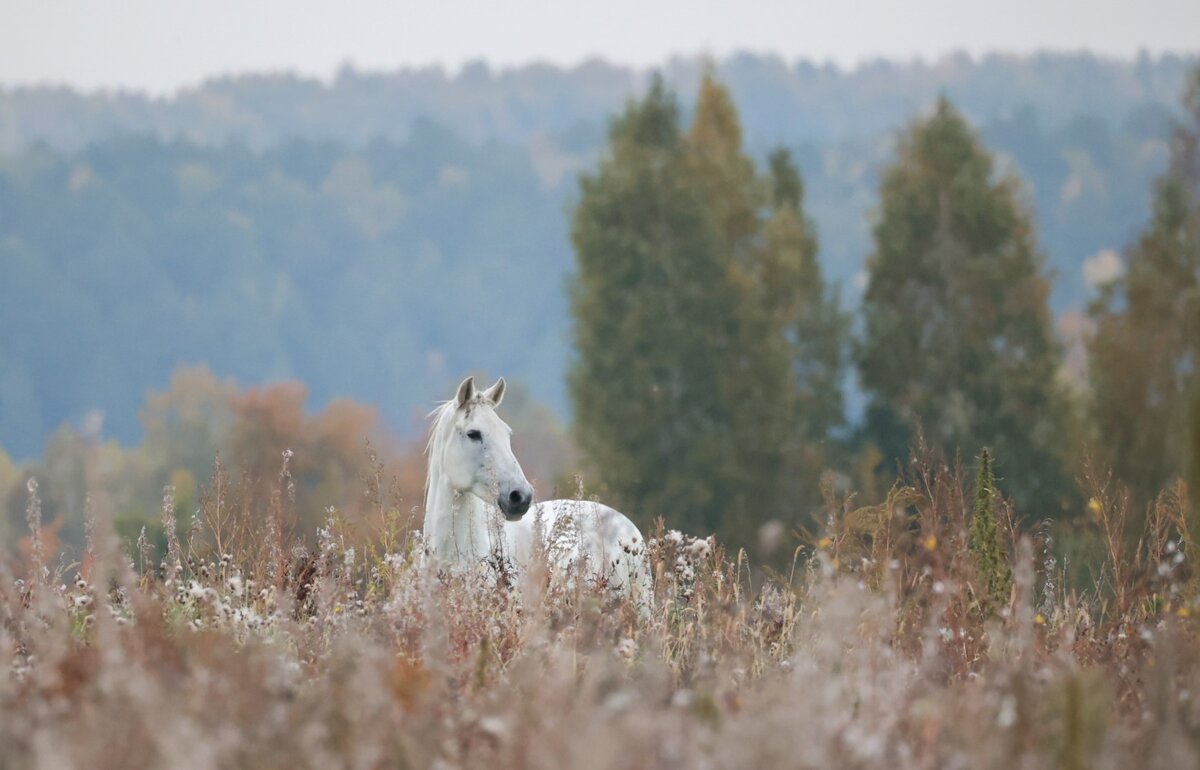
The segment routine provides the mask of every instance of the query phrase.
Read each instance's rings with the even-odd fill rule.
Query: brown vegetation
[[[647,619],[594,586],[552,580],[538,567],[511,589],[468,575],[441,575],[424,562],[407,514],[392,505],[380,470],[362,495],[374,510],[353,533],[332,513],[311,547],[279,538],[273,502],[256,508],[252,490],[215,476],[201,493],[201,514],[161,560],[129,559],[113,538],[109,513],[93,504],[82,567],[46,550],[35,487],[29,500],[30,550],[0,569],[0,754],[6,767],[999,767],[1102,767],[1195,762],[1200,755],[1200,662],[1192,561],[1196,551],[1186,488],[1180,483],[1159,497],[1139,538],[1128,539],[1126,500],[1101,476],[1085,478],[1092,499],[1074,537],[1097,545],[1088,590],[1071,589],[1073,564],[1059,563],[1045,527],[1019,528],[1005,499],[992,501],[998,551],[1012,575],[1011,593],[998,605],[987,599],[989,566],[968,548],[978,496],[969,474],[922,450],[880,506],[856,507],[852,497],[830,501],[826,528],[798,554],[791,572],[763,580],[742,555],[659,526],[650,543],[657,606]],[[272,475],[285,490],[300,458]]]

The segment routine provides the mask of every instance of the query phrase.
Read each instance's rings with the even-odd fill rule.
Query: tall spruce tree
[[[729,272],[721,239],[703,195],[692,183],[675,98],[657,77],[643,100],[631,102],[611,126],[608,151],[595,175],[584,176],[571,230],[579,267],[571,292],[577,355],[568,376],[578,440],[616,501],[643,521],[663,514],[673,525],[715,531],[735,500],[738,463],[730,438],[736,406],[725,397],[723,377],[736,352],[736,296],[729,288]]]
[[[1127,272],[1105,288],[1091,310],[1097,327],[1088,347],[1097,454],[1110,465],[1118,479],[1128,485],[1137,504],[1144,504],[1173,479],[1184,473],[1189,454],[1188,419],[1190,388],[1200,388],[1200,136],[1200,66],[1191,75],[1183,100],[1187,120],[1176,127],[1167,171],[1158,182],[1150,224],[1126,256]]]
[[[722,397],[730,409],[731,422],[727,436],[732,461],[730,498],[719,530],[726,540],[740,545],[751,541],[763,521],[781,514],[787,444],[795,433],[795,395],[791,377],[786,323],[770,302],[778,287],[769,287],[766,267],[770,259],[762,233],[767,187],[757,175],[753,161],[745,154],[739,117],[729,91],[709,73],[703,79],[687,141],[689,182],[703,197],[717,235],[719,255],[727,273],[726,288],[733,301],[727,327],[732,348],[718,373]]]
[[[901,138],[897,161],[886,171],[881,190],[881,217],[874,230],[875,251],[868,260],[869,282],[863,302],[864,331],[857,355],[861,381],[869,399],[866,430],[889,463],[905,457],[919,427],[929,442],[951,455],[989,445],[1003,461],[1008,492],[1022,511],[1039,516],[1057,513],[1072,489],[1063,470],[1063,426],[1067,411],[1056,376],[1061,360],[1047,304],[1048,287],[1028,215],[1020,204],[1013,179],[994,179],[992,159],[962,116],[942,97],[931,116],[915,123]]]
[[[825,284],[817,257],[818,244],[813,225],[803,213],[804,187],[799,173],[786,149],[778,149],[769,156],[770,214],[765,226],[765,246],[761,260],[759,284],[763,293],[762,306],[775,320],[775,324],[784,330],[790,352],[793,392],[794,428],[784,449],[789,467],[785,494],[800,505],[811,507],[820,503],[819,479],[822,471],[841,461],[830,433],[844,425],[844,405],[842,387],[849,322],[840,309],[836,292]]]
[[[694,120],[686,136],[681,135],[674,99],[657,79],[643,101],[631,103],[610,129],[610,149],[595,176],[585,177],[572,231],[580,269],[571,291],[578,356],[569,375],[579,441],[617,501],[642,516],[665,514],[672,525],[718,533],[734,546],[754,543],[760,524],[772,517],[792,518],[805,512],[795,493],[797,464],[806,461],[808,501],[817,500],[816,478],[827,457],[811,450],[841,417],[839,343],[814,338],[844,332],[838,312],[827,296],[816,261],[816,242],[802,209],[804,187],[785,153],[773,158],[771,176],[761,178],[743,148],[739,119],[729,93],[709,75],[702,84]]]
[[[687,136],[688,162],[691,182],[705,199],[718,235],[730,260],[749,270],[761,229],[761,213],[764,191],[756,174],[753,161],[744,154],[740,120],[731,96],[727,89],[709,73],[702,78],[693,121]]]

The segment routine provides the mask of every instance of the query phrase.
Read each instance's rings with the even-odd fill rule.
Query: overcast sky
[[[707,2],[703,0],[493,0],[470,2],[459,0],[362,0],[320,4],[295,0],[0,0],[0,83],[7,85],[55,82],[90,88],[120,86],[164,92],[222,73],[287,69],[327,78],[347,61],[365,70],[440,64],[452,70],[475,58],[501,66],[543,61],[570,65],[595,56],[626,64],[650,65],[674,54],[709,53],[718,56],[741,50],[778,53],[788,59],[830,60],[846,67],[877,56],[932,59],[952,51],[1088,50],[1128,58],[1144,48],[1152,53],[1200,51],[1200,0],[861,0]]]

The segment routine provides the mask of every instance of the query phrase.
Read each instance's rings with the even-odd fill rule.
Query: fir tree
[[[840,315],[827,297],[816,260],[816,241],[802,210],[803,186],[785,153],[773,158],[771,177],[760,177],[744,152],[738,115],[727,90],[709,76],[702,84],[695,117],[686,137],[681,135],[674,99],[657,79],[644,100],[631,104],[611,128],[609,151],[595,176],[585,177],[572,231],[580,268],[572,295],[578,357],[569,376],[579,441],[617,502],[645,518],[662,513],[675,526],[717,533],[734,546],[754,543],[761,522],[802,512],[795,489],[799,477],[810,502],[818,498],[816,478],[827,457],[809,447],[820,444],[841,416],[839,344],[821,336],[841,334]]]
[[[776,292],[792,290],[793,283],[772,284],[767,270],[772,254],[765,248],[762,217],[766,203],[765,186],[756,173],[753,161],[743,152],[740,122],[729,91],[708,74],[701,84],[695,115],[687,137],[689,181],[701,194],[718,237],[718,256],[727,271],[726,289],[732,301],[731,314],[727,319],[731,354],[718,371],[723,401],[728,405],[731,422],[727,438],[731,455],[729,508],[722,512],[719,531],[727,540],[740,545],[752,542],[760,524],[781,513],[786,446],[796,432],[794,390],[790,372],[786,319],[778,313],[771,299]]]
[[[1056,379],[1061,353],[1052,333],[1048,289],[1029,217],[1018,202],[1016,183],[1010,179],[994,179],[992,160],[962,116],[943,97],[930,117],[917,122],[902,138],[897,161],[886,171],[881,191],[881,217],[874,231],[875,250],[868,260],[869,282],[863,301],[864,335],[857,354],[861,381],[868,396],[867,434],[882,452],[887,469],[904,457],[919,428],[930,443],[952,456],[961,448],[989,445],[1007,460],[1012,496],[1021,509],[1040,516],[1060,512],[1072,489],[1063,470],[1065,403]]]
[[[1149,501],[1162,488],[1184,472],[1188,454],[1187,421],[1189,389],[1195,385],[1200,364],[1200,66],[1192,74],[1183,100],[1187,121],[1176,128],[1168,169],[1158,183],[1150,224],[1126,256],[1127,272],[1106,288],[1091,310],[1097,327],[1088,347],[1098,455],[1111,466],[1116,477],[1129,486],[1139,507]]]
[[[725,398],[723,376],[735,353],[735,297],[728,287],[729,273],[719,236],[703,196],[689,183],[688,158],[674,98],[657,77],[643,100],[631,102],[611,126],[609,149],[596,174],[581,179],[581,199],[574,213],[572,235],[579,267],[571,292],[577,357],[568,376],[578,440],[614,500],[645,523],[662,514],[675,526],[714,531],[733,502],[737,465],[730,439],[734,405]]]
[[[794,428],[785,452],[789,467],[787,498],[812,508],[820,503],[819,477],[822,471],[840,460],[831,433],[845,424],[842,386],[848,322],[840,309],[837,294],[825,284],[817,257],[818,244],[814,229],[803,210],[804,189],[802,180],[787,151],[779,148],[769,156],[771,211],[765,226],[766,241],[761,264],[762,305],[776,320],[787,340],[792,373]]]
[[[717,233],[728,256],[748,268],[761,227],[762,190],[752,160],[744,154],[740,120],[730,92],[709,73],[702,79],[693,122],[688,132],[687,143],[690,181],[704,197]]]

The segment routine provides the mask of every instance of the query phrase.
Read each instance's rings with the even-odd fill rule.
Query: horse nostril
[[[509,498],[510,502],[514,504],[520,504],[523,500],[523,495],[518,491],[515,490],[510,493]]]

